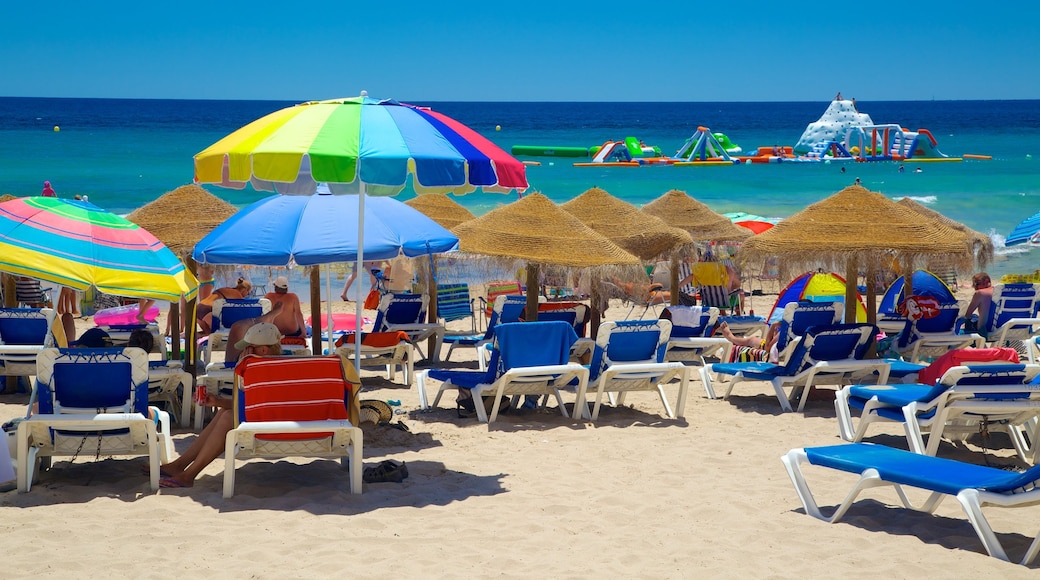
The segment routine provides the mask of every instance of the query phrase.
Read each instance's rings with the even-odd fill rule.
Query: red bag
[[[380,292],[376,289],[372,289],[368,294],[365,300],[363,305],[364,309],[373,310],[379,308],[380,298]]]

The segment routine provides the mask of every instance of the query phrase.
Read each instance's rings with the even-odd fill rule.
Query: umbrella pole
[[[335,352],[333,334],[333,310],[332,312],[333,297],[331,281],[331,264],[325,264],[326,286],[326,295],[329,297],[326,309],[326,328],[328,332],[328,352],[331,353]],[[318,266],[314,266],[314,270],[318,270]]]
[[[436,324],[439,316],[437,308],[437,292],[436,267],[433,258],[422,263],[421,271],[426,280],[427,294],[430,298],[428,310],[428,322],[432,324]],[[434,349],[437,348],[437,339],[435,335],[428,338],[428,351],[430,354],[430,359],[433,360]]]
[[[310,267],[310,296],[311,308],[312,330],[312,352],[315,356],[321,354],[322,343],[320,327],[321,306],[320,289],[320,275],[316,267]],[[326,325],[326,331],[331,333],[331,329]]]
[[[856,322],[857,307],[858,303],[857,296],[858,268],[858,263],[857,256],[848,257],[846,275],[845,311],[844,320],[845,323],[852,323]]]
[[[358,248],[355,269],[357,277],[354,282],[360,284],[359,280],[363,280],[364,273],[364,200],[366,193],[365,183],[361,181],[359,190],[358,219],[357,235],[358,239]],[[355,305],[355,339],[354,360],[355,368],[359,376],[361,372],[361,352],[363,309],[363,300],[358,300]],[[378,332],[379,328],[372,328],[373,332]]]
[[[526,267],[527,277],[527,294],[525,320],[530,322],[537,321],[538,317],[538,309],[540,289],[539,284],[539,263],[527,263]]]
[[[671,265],[669,274],[670,288],[670,305],[674,306],[679,304],[679,290],[678,286],[679,278],[679,256],[678,252],[673,252],[671,258]]]
[[[876,269],[873,260],[867,265],[866,276],[866,284],[867,294],[866,298],[867,322],[876,325],[877,319],[876,293],[877,289],[875,285]]]

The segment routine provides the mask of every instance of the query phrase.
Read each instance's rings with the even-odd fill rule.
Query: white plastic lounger
[[[904,508],[933,513],[945,495],[955,496],[961,505],[989,555],[1005,561],[1009,559],[982,511],[982,506],[1018,507],[1040,503],[1040,466],[1036,466],[1023,473],[1010,472],[1002,469],[923,455],[884,446],[865,443],[854,443],[834,446],[794,449],[781,457],[807,514],[830,523],[836,523],[851,506],[862,490],[880,486],[893,486]],[[832,514],[828,517],[820,510],[803,476],[801,465],[806,462],[821,467],[826,467],[860,475],[860,479]],[[912,506],[901,486],[912,487],[932,492],[921,507]],[[1040,533],[1026,551],[1020,563],[1029,564],[1040,550]]]

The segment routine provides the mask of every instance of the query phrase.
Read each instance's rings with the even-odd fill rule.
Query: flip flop
[[[186,488],[190,486],[188,486],[175,479],[171,477],[164,477],[160,479],[160,488]]]

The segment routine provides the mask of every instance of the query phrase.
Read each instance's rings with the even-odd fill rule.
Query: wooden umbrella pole
[[[321,320],[321,303],[320,272],[315,265],[310,268],[310,295],[311,309],[312,331],[312,354],[317,355],[322,355]],[[326,330],[331,335],[332,329],[327,327]]]
[[[428,322],[435,325],[439,319],[437,299],[438,287],[436,279],[436,269],[435,262],[428,255],[423,257],[423,262],[420,268],[421,275],[425,278],[425,283],[429,297],[428,318]],[[434,360],[434,350],[437,346],[437,340],[436,336],[431,336],[428,340],[427,351],[430,355],[431,360]]]
[[[867,293],[866,299],[867,321],[872,324],[876,324],[877,320],[876,291],[875,285],[876,271],[875,263],[872,261],[867,264],[865,285]]]
[[[845,312],[844,319],[845,323],[856,323],[857,305],[858,262],[857,257],[854,255],[848,258],[846,274]]]
[[[601,296],[601,292],[599,280],[594,277],[590,282],[590,323],[591,327],[589,333],[590,337],[594,340],[597,338],[599,326],[601,322],[601,313],[600,308]]]
[[[525,320],[530,322],[537,321],[538,317],[538,309],[540,289],[539,280],[539,263],[528,263],[526,266],[527,277],[526,281],[527,287]]]
[[[679,304],[679,295],[680,291],[678,287],[679,277],[679,256],[678,252],[673,252],[671,258],[671,266],[669,275],[670,283],[670,305],[674,306]]]

